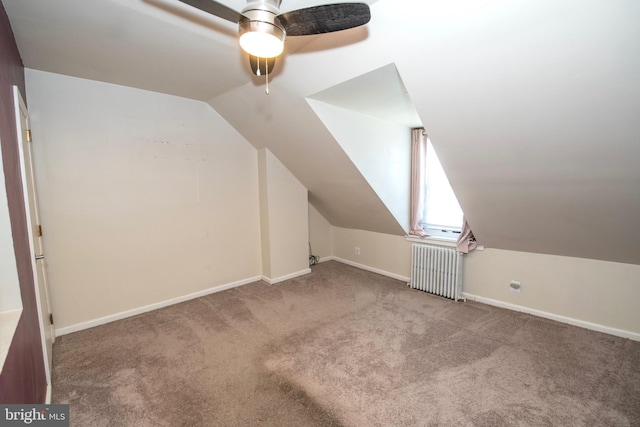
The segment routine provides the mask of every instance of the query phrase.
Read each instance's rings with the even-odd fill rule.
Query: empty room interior
[[[365,0],[361,3],[314,0],[0,0],[0,135],[2,166],[0,200],[0,404],[57,404],[69,406],[71,426],[269,425],[274,426],[505,425],[640,426],[640,25],[640,2],[633,0],[504,1]],[[253,34],[267,35],[282,52],[257,54],[246,41]],[[444,180],[438,182],[431,162],[439,162]]]

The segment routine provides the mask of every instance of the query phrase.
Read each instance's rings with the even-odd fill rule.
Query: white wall
[[[254,280],[261,276],[257,151],[206,103],[125,87],[26,69],[28,99],[35,142],[35,156],[52,304],[58,331],[88,325],[96,320],[197,293]]]
[[[636,307],[640,297],[640,265],[615,263],[604,261],[485,248],[483,251],[472,251],[464,260],[463,292],[469,297],[482,302],[530,313],[634,339],[640,341],[640,310]],[[402,237],[357,230],[333,227],[333,257],[343,262],[403,280],[410,278],[410,263],[411,243]],[[521,293],[514,293],[509,288],[510,280],[519,280],[522,284]],[[355,247],[360,247],[360,255],[355,254]]]
[[[308,203],[307,190],[283,164],[268,149],[262,149],[258,151],[260,183],[260,199],[263,275],[263,279],[270,283],[274,283],[310,272],[308,261],[308,238],[309,234],[308,215]]]
[[[306,100],[320,118],[375,192],[392,214],[402,229],[408,232],[409,228],[410,167],[411,161],[410,153],[411,149],[411,132],[408,127],[394,122],[379,119],[312,99]]]

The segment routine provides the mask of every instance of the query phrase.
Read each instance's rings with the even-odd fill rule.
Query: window
[[[435,151],[424,130],[420,128],[413,128],[411,132],[411,177],[409,234],[422,237],[429,236],[443,237],[453,240],[457,240],[462,230],[464,218],[463,213],[441,165]]]
[[[431,142],[427,138],[427,145],[425,183],[425,198],[423,220],[422,227],[429,236],[436,236],[457,239],[462,227],[463,219],[463,212],[451,187]]]

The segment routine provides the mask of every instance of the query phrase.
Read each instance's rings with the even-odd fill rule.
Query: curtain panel
[[[410,225],[409,234],[424,237],[426,233],[422,226],[423,221],[425,197],[425,185],[427,142],[427,136],[423,129],[412,129],[411,138],[412,143],[411,150],[411,180]]]
[[[477,242],[470,227],[465,219],[463,219],[463,226],[456,245],[457,251],[466,254],[468,253],[477,247]]]

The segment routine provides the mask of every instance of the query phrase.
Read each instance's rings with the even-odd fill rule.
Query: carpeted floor
[[[410,289],[401,282],[335,262],[327,262],[313,267],[311,274],[272,286],[258,282],[95,328],[59,337],[54,346],[53,403],[70,403],[71,426],[565,426],[640,426],[640,343],[477,303],[457,303]]]

